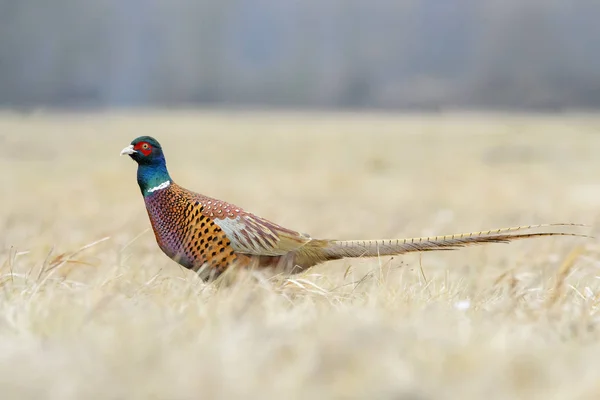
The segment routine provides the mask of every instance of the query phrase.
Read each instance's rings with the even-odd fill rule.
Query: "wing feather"
[[[300,233],[280,226],[262,218],[252,214],[244,213],[233,218],[229,217],[221,219],[215,219],[215,223],[224,231],[231,242],[232,248],[237,252],[248,254],[257,255],[277,256],[284,255],[301,247],[312,240],[309,235]]]
[[[297,250],[313,239],[308,235],[285,228],[267,220],[245,211],[241,208],[233,204],[195,193],[192,193],[190,201],[196,206],[200,206],[202,214],[210,219],[223,230],[230,241],[232,249],[237,252],[251,255],[280,256]]]

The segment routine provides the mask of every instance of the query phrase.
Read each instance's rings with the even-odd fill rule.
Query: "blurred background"
[[[596,0],[287,0],[166,0],[0,0],[0,106],[9,107],[119,108],[124,107],[213,107],[440,110],[445,108],[550,110],[591,109],[600,106],[600,2]]]

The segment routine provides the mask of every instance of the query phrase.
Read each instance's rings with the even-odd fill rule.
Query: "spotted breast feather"
[[[148,213],[159,247],[169,256],[188,268],[197,270],[204,265],[220,273],[235,261],[247,263],[253,259],[241,255],[260,256],[263,263],[272,264],[279,262],[275,257],[284,256],[311,241],[310,236],[287,229],[249,213],[234,205],[189,191],[172,182],[168,187],[155,191],[145,198]]]

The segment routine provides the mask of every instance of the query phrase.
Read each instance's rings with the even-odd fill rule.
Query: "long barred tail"
[[[400,239],[366,240],[330,241],[322,249],[326,259],[332,259],[397,255],[410,252],[415,252],[445,250],[454,250],[462,247],[490,243],[506,243],[515,240],[547,236],[574,236],[587,237],[584,235],[561,232],[532,232],[528,233],[522,232],[540,228],[575,226],[585,226],[578,224],[560,224],[544,224],[497,229],[493,230],[441,236]]]

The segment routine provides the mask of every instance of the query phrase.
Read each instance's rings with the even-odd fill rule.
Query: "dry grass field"
[[[232,276],[228,284],[204,283],[163,255],[155,243],[135,178],[136,163],[118,154],[135,136],[152,135],[162,143],[173,180],[192,190],[227,200],[283,225],[322,238],[359,239],[423,236],[547,222],[576,222],[590,225],[569,231],[600,236],[600,117],[587,115],[437,115],[259,113],[178,111],[92,114],[0,114],[0,348],[0,391],[2,399],[408,399],[600,399],[600,238],[554,237],[391,258],[334,261],[290,278],[256,273]]]

